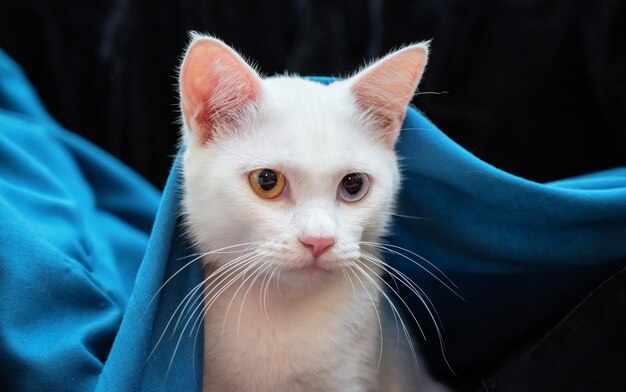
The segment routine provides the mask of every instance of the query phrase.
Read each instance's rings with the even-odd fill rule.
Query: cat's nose
[[[335,239],[331,237],[313,237],[305,236],[298,238],[302,243],[308,247],[309,247],[314,257],[319,257],[324,251],[335,243]]]

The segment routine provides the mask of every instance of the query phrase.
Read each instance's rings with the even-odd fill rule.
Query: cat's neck
[[[310,370],[326,369],[330,391],[333,384],[344,385],[347,380],[333,380],[333,377],[357,377],[363,370],[363,363],[370,361],[372,348],[377,348],[376,340],[380,331],[371,327],[376,324],[378,297],[371,283],[367,283],[363,277],[348,277],[338,272],[315,284],[296,286],[282,283],[274,278],[269,282],[261,276],[252,284],[253,277],[243,284],[244,277],[225,289],[213,302],[209,296],[204,303],[211,303],[211,308],[205,318],[205,384],[211,380],[213,390],[227,390],[228,379],[237,378],[240,383],[250,381],[251,390],[283,390],[279,386],[271,384],[277,380],[297,380],[319,384],[320,380],[308,380]],[[247,380],[241,381],[241,375],[233,374],[233,370],[245,366]],[[215,270],[209,266],[205,270],[205,276],[209,277]],[[213,287],[209,278],[205,287]]]

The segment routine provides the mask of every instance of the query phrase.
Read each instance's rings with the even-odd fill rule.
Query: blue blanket
[[[201,279],[199,264],[186,257],[191,251],[181,233],[178,217],[179,165],[176,160],[162,195],[148,183],[110,156],[57,124],[46,112],[18,67],[0,50],[0,389],[20,391],[187,391],[198,390],[201,379],[202,334],[189,333],[192,324],[181,334],[188,318],[177,306]],[[409,109],[397,150],[404,158],[404,186],[392,236],[384,240],[391,245],[386,260],[416,281],[428,296],[442,326],[443,348],[427,308],[408,291],[402,294],[424,328],[423,348],[442,375],[463,374],[478,362],[497,355],[523,334],[562,315],[596,285],[626,264],[626,167],[547,184],[538,184],[507,174],[481,161],[449,139],[416,110]]]

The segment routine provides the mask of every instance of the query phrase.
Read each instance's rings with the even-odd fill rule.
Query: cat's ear
[[[216,132],[226,132],[235,130],[242,120],[253,111],[259,100],[261,91],[261,80],[259,76],[235,51],[218,39],[193,34],[192,41],[187,50],[179,73],[179,83],[182,115],[186,128],[200,143],[204,143],[212,139]]]
[[[376,131],[384,142],[393,146],[398,138],[400,128],[405,116],[406,109],[412,98],[426,66],[428,55],[428,42],[411,45],[392,53],[374,63],[358,73],[350,79],[351,83],[351,90],[357,104],[362,111],[363,117]]]

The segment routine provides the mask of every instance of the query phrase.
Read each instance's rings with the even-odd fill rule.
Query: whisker
[[[412,355],[413,360],[419,375],[420,371],[420,368],[417,360],[417,356],[415,350],[410,334],[402,318],[400,313],[393,302],[378,283],[364,270],[357,264],[353,264],[352,267],[354,268],[367,278],[386,300],[391,308],[393,313],[397,316],[403,331]]]
[[[158,295],[170,281],[176,277],[179,273],[198,260],[210,254],[227,253],[222,251],[229,249],[242,246],[248,246],[256,244],[261,242],[248,242],[250,243],[245,243],[233,245],[210,251],[202,253],[197,253],[192,255],[184,256],[177,260],[182,260],[187,258],[194,257],[193,259],[180,268],[165,281],[154,294],[151,299],[144,312],[144,316],[147,310],[151,305]],[[238,253],[234,251],[233,253]]]
[[[158,295],[171,280],[186,268],[190,265],[194,263],[198,260],[205,256],[201,255],[193,259],[180,268],[162,284],[152,297],[145,309],[143,315],[144,317],[147,312],[148,308],[150,308],[150,307]]]
[[[400,300],[407,310],[411,316],[418,327],[423,338],[426,340],[426,337],[424,332],[416,317],[404,299],[400,295],[399,293],[395,291],[391,285],[385,281],[381,280],[396,296]],[[362,266],[366,268],[371,272],[375,274],[377,273],[359,259],[356,259]],[[387,296],[382,289],[382,287],[378,286],[384,294],[383,295]]]
[[[266,319],[267,317],[267,309],[263,306],[265,306],[264,301],[264,286],[266,282],[270,277],[273,272],[274,272],[275,268],[272,268],[270,274],[266,273],[263,276],[263,278],[260,285],[259,292],[259,307],[266,312],[265,313]],[[271,265],[270,263],[270,267],[271,269]]]
[[[209,292],[205,293],[203,300],[194,310],[192,314],[194,314],[199,310],[190,330],[189,335],[190,337],[195,331],[196,335],[201,329],[202,321],[212,306],[219,298],[229,288],[250,270],[256,266],[257,256],[248,259],[245,264],[242,263],[238,268],[218,282],[216,284]]]
[[[255,271],[253,276],[255,276],[253,280],[249,284],[247,289],[244,294],[244,296],[241,302],[241,305],[238,317],[237,328],[237,336],[239,339],[240,333],[240,327],[245,301],[251,289],[254,285],[257,279],[262,275],[269,269],[273,266],[270,264],[265,264],[261,263],[261,266]]]
[[[427,217],[421,217],[408,215],[396,213],[393,213],[390,215],[394,216],[407,219],[422,220],[432,220],[435,218]]]
[[[342,269],[341,271],[348,280],[352,288],[353,292],[353,302],[355,311],[356,311],[357,305],[357,296],[356,289],[352,280],[352,279],[349,274],[346,270]]]
[[[383,339],[384,341],[382,324],[377,305],[378,301],[375,303],[371,295],[363,282],[358,276],[357,274],[354,274],[355,278],[359,281],[367,295],[375,311],[379,327],[380,338],[379,351],[379,357],[377,367],[377,375],[378,373],[382,362],[383,348]],[[349,270],[352,271],[352,269]]]
[[[172,357],[168,366],[167,372],[168,374],[173,362],[174,358],[182,340],[184,333],[192,319],[192,315],[202,306],[202,301],[193,311],[190,316],[188,320],[183,327],[180,334],[175,347]],[[206,313],[204,311],[204,307],[196,319],[196,321],[192,324],[192,328],[189,336],[190,338],[197,322],[198,328],[198,332],[200,329],[201,321]],[[237,278],[234,278],[227,284],[226,288],[230,286],[233,282],[237,280]],[[217,297],[224,291],[221,291],[220,294],[214,295],[213,299]],[[239,269],[235,270],[238,271]]]
[[[214,271],[204,280],[207,281],[211,280],[213,281],[204,288],[203,293],[214,283],[220,283],[219,279],[225,274],[234,269],[240,263],[247,258],[251,257],[256,253],[252,252],[249,252],[238,257],[228,262],[221,266],[215,271]],[[176,331],[180,322],[187,314],[188,310],[186,310],[188,303],[183,309],[175,326],[173,330]],[[191,306],[193,307],[198,302],[202,301],[202,296],[197,297]]]
[[[447,350],[445,344],[442,331],[443,329],[443,324],[434,304],[425,292],[413,281],[405,274],[377,257],[362,250],[364,259],[373,263],[384,269],[390,275],[398,274],[400,282],[408,288],[422,303],[433,321],[438,337],[442,355],[445,362],[452,374],[456,374],[448,360],[446,354]],[[401,297],[398,292],[394,292],[403,303],[415,321],[425,341],[426,339],[423,329],[417,321],[414,315],[406,303]],[[394,291],[388,283],[382,280],[392,291]],[[366,268],[368,267],[363,264]]]
[[[376,256],[363,251],[363,257],[368,261],[384,269],[392,278],[396,284],[396,288],[398,292],[400,291],[395,277],[415,295],[417,296],[430,314],[430,307],[434,311],[441,328],[443,328],[441,320],[432,301],[424,291],[411,279],[405,274]],[[431,318],[437,327],[437,322],[431,313]],[[425,302],[424,297],[428,303]]]
[[[400,132],[407,131],[427,131],[431,130],[431,128],[423,127],[404,127],[399,130]]]
[[[414,95],[440,95],[447,94],[450,92],[446,91],[442,91],[438,92],[432,91],[428,91],[424,92],[418,92]]]
[[[367,254],[363,254],[362,256],[365,261],[368,261],[377,266],[381,268],[389,275],[393,278],[394,276],[398,278],[393,280],[397,284],[398,279],[404,286],[408,287],[411,292],[418,297],[424,306],[429,310],[427,305],[422,297],[424,295],[423,290],[419,289],[419,286],[415,287],[415,283],[405,276],[400,275],[396,276],[392,271],[389,271],[390,266],[379,263],[380,260],[371,259],[374,257]],[[383,280],[386,286],[387,286],[391,289],[393,293],[399,296],[400,289],[396,285],[396,290],[393,289],[388,283]],[[424,332],[419,324],[417,324],[421,334],[424,336]],[[399,270],[398,272],[402,274]],[[408,283],[406,280],[408,279]]]
[[[280,275],[282,271],[283,270],[279,269],[278,272],[276,280],[277,291],[278,291],[280,298],[283,295],[280,288]]]
[[[365,111],[364,115],[367,116],[374,116],[389,106],[395,104],[396,102],[400,102],[405,100],[410,99],[413,97],[414,93],[412,92],[411,94],[407,95],[400,96],[394,99],[387,102],[383,105],[379,107],[375,110],[374,111],[370,110]]]
[[[184,260],[189,258],[198,256],[203,257],[210,254],[224,254],[239,253],[239,250],[233,250],[229,251],[226,249],[231,249],[236,248],[242,246],[247,246],[247,249],[249,249],[251,245],[256,245],[262,242],[256,241],[254,242],[242,243],[229,246],[214,250],[201,253],[194,253],[179,257],[175,260]]]
[[[212,306],[224,292],[251,269],[256,266],[259,255],[254,251],[252,255],[243,262],[234,270],[215,284],[215,286],[209,291],[204,294],[203,301],[194,309],[193,314],[200,308],[200,311],[192,325],[190,332],[190,337],[196,329],[196,334],[199,332],[202,321]],[[208,296],[213,293],[211,297]]]
[[[464,298],[449,285],[450,283],[455,289],[459,288],[447,275],[431,262],[422,256],[414,252],[402,247],[396,245],[371,242],[360,242],[360,244],[367,245],[377,249],[380,249],[389,253],[397,255],[411,262],[430,275],[442,284],[463,301],[466,302]],[[444,282],[432,272],[421,264],[397,250],[401,250],[419,258],[440,273],[449,283]]]
[[[177,351],[181,343],[184,332],[188,326],[192,319],[193,314],[199,309],[202,304],[202,300],[193,310],[190,314],[187,321],[184,325],[181,331],[173,352],[166,374],[166,378],[170,370]],[[233,265],[236,263],[227,263],[235,266],[231,269],[229,273],[228,271],[228,276],[222,276],[222,281],[246,266],[247,261],[244,256],[252,257],[253,259],[255,252],[249,253],[251,254],[240,256],[243,258],[239,261],[243,265]],[[214,280],[207,285],[202,291],[203,294],[205,294],[212,284],[217,282]],[[213,273],[202,282],[205,283],[210,280],[213,275]],[[225,273],[224,269],[219,275],[223,275]],[[209,291],[209,293],[213,291],[217,286]],[[245,260],[242,263],[241,260]]]
[[[210,278],[217,274],[221,270],[229,267],[236,263],[239,259],[235,259],[221,267],[216,271],[208,277],[195,286],[183,299],[176,308],[169,319],[163,331],[153,349],[148,356],[149,359],[154,353],[158,347],[165,335],[174,318],[178,312],[181,306],[185,305],[180,312],[179,318],[175,325],[172,329],[172,338],[173,336],[173,332],[177,330],[181,317],[185,311],[185,309],[191,302],[191,296],[195,294]],[[199,298],[202,296],[198,296]]]
[[[258,257],[253,265],[245,271],[244,271],[242,276],[243,280],[242,281],[234,293],[232,294],[231,299],[224,315],[224,320],[222,326],[222,331],[221,333],[223,337],[225,329],[227,319],[231,308],[236,298],[239,291],[250,278],[254,276],[258,270],[263,267],[262,260],[261,262],[260,257]],[[259,267],[253,271],[251,275],[245,278],[245,274],[251,270],[256,267]]]
[[[276,266],[275,265],[270,274],[262,294],[262,305],[266,318],[270,324],[272,323],[270,318],[269,315],[267,304],[267,295],[269,287],[270,284],[273,277],[277,270],[280,268]]]
[[[152,357],[152,356],[156,351],[158,347],[163,339],[180,306],[187,301],[187,298],[192,295],[204,284],[206,280],[204,280],[201,282],[192,289],[190,293],[189,292],[177,307],[172,315],[168,321],[163,331],[159,337],[153,348],[147,357],[148,358]]]

